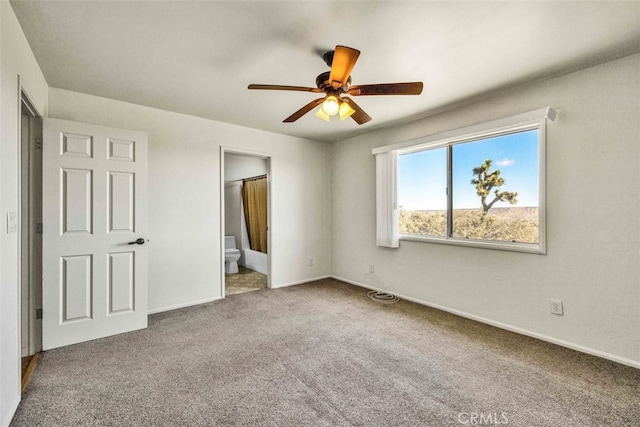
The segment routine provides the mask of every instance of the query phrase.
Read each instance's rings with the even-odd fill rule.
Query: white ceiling
[[[425,116],[458,102],[535,79],[560,74],[640,51],[640,2],[573,2],[330,1],[32,1],[13,1],[12,5],[34,53],[50,86],[255,128],[327,142],[337,141],[385,126]],[[331,50],[339,43],[362,51],[352,74],[353,84],[424,81],[424,92],[418,96],[371,96],[356,98],[359,104],[374,120],[359,127],[353,120],[322,122],[311,112],[290,125],[281,121],[317,96],[313,93],[246,90],[249,83],[315,86],[315,77],[328,69],[319,52]]]

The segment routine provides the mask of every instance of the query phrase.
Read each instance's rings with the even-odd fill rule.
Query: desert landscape
[[[453,209],[453,233],[452,237],[474,239],[504,241],[524,243],[538,243],[539,237],[539,211],[537,207],[506,207],[502,208],[492,208],[485,216],[482,209]],[[439,236],[444,238],[447,233],[447,219],[445,210],[420,210],[408,211],[400,208],[400,233],[405,234]]]

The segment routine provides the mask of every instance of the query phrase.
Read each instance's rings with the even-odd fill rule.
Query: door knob
[[[130,245],[134,244],[143,245],[145,243],[145,239],[143,238],[138,238],[137,240],[127,243]]]

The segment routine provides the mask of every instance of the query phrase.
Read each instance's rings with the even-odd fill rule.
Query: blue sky
[[[468,143],[457,144],[453,148],[453,198],[454,208],[481,208],[480,197],[476,194],[475,186],[469,182],[474,176],[471,169],[480,165],[487,159],[493,160],[490,172],[499,169],[506,183],[499,190],[518,192],[518,202],[514,207],[538,207],[538,130],[532,130]],[[398,200],[400,206],[407,210],[446,210],[446,148],[437,149],[399,156],[398,184],[399,188]],[[495,207],[513,206],[505,202],[497,202]]]

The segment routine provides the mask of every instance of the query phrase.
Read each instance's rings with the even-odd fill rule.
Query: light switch
[[[7,234],[17,232],[17,213],[15,212],[7,212]]]

